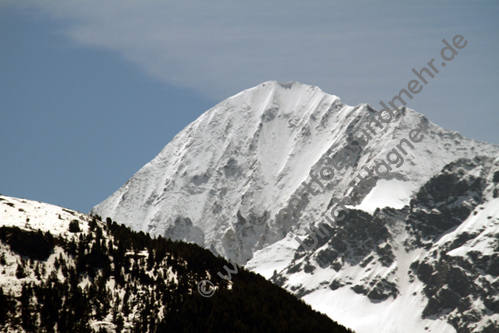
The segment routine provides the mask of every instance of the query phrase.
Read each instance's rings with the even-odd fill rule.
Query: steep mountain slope
[[[229,282],[216,275],[228,262],[221,258],[216,258],[211,252],[196,245],[170,241],[163,238],[152,239],[147,234],[134,232],[108,219],[105,224],[96,216],[92,217],[67,209],[33,201],[0,196],[0,331],[5,332],[237,332],[353,332],[334,322],[260,276],[240,268]],[[202,297],[198,291],[198,282],[209,278],[217,289],[212,297]]]
[[[208,111],[178,134],[154,159],[140,170],[115,193],[92,209],[92,213],[110,217],[134,229],[196,243],[243,265],[252,257],[253,252],[284,238],[286,234],[302,230],[320,218],[320,213],[324,212],[332,198],[342,198],[350,188],[349,183],[366,167],[371,168],[380,157],[385,155],[421,121],[427,122],[425,118],[411,110],[404,108],[395,119],[378,132],[356,158],[355,165],[337,172],[333,180],[328,183],[325,190],[312,198],[295,224],[284,224],[276,221],[276,215],[299,190],[303,181],[310,181],[309,170],[319,171],[327,156],[334,158],[347,144],[347,139],[358,138],[376,110],[365,104],[354,107],[344,105],[338,97],[324,93],[319,88],[298,83],[281,83],[270,81],[240,93],[222,102]],[[407,203],[412,193],[448,163],[460,157],[468,158],[480,154],[499,153],[499,147],[464,138],[459,134],[428,123],[430,134],[409,153],[405,162],[387,178],[402,182],[407,194],[398,200]]]
[[[374,332],[495,332],[499,326],[496,294],[498,285],[496,266],[498,253],[496,219],[499,146],[462,137],[459,133],[441,128],[414,111],[403,107],[393,114],[391,121],[376,126],[377,111],[365,104],[352,107],[314,87],[296,83],[280,83],[271,81],[242,92],[215,106],[177,135],[154,160],[147,164],[113,195],[92,210],[96,213],[113,218],[135,229],[193,242],[246,266],[285,288],[327,314],[361,333]],[[324,216],[345,197],[349,198],[335,224],[328,223]],[[346,153],[349,161],[334,170],[334,177],[323,174],[324,167],[344,158]],[[423,134],[421,140],[407,141],[418,127]],[[387,173],[378,168],[382,161],[392,169]],[[286,207],[294,207],[291,214],[281,214]]]
[[[373,213],[352,209],[339,225],[328,229],[328,233],[311,249],[307,250],[289,237],[258,252],[246,266],[290,290],[317,309],[326,313],[359,332],[390,332],[397,329],[409,332],[496,332],[499,328],[499,171],[499,158],[477,157],[473,159],[460,159],[449,164],[422,186],[408,206],[398,209],[388,208],[378,209]],[[279,251],[279,263],[275,270],[268,264],[274,251]],[[306,246],[316,242],[309,234],[304,240]]]

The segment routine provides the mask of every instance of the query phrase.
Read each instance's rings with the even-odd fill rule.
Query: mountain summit
[[[267,82],[229,98],[206,112],[182,131],[160,152],[158,156],[139,171],[113,195],[94,208],[92,212],[113,218],[136,229],[197,243],[242,264],[252,257],[252,251],[266,243],[262,237],[266,232],[266,225],[294,192],[310,169],[340,134],[335,132],[352,109],[342,104],[338,97],[326,94],[316,87],[295,83]],[[130,225],[134,221],[141,221],[141,225]]]
[[[408,137],[408,132],[420,122],[421,115],[406,108],[364,147],[356,166],[340,171],[324,192],[314,197],[296,225],[281,225],[275,221],[277,214],[309,176],[310,170],[319,169],[326,155],[333,156],[347,145],[347,138],[362,136],[361,130],[376,111],[365,103],[355,107],[347,106],[336,96],[325,93],[316,87],[294,82],[284,83],[270,81],[244,91],[225,100],[206,112],[182,131],[150,162],[141,169],[115,193],[92,209],[92,213],[111,218],[138,230],[196,243],[241,264],[252,258],[253,252],[285,237],[290,230],[299,230],[318,220],[318,214],[325,211],[331,198],[342,198],[348,190],[350,181],[365,167],[371,166],[396,143],[395,138]],[[407,161],[386,180],[401,188],[403,197],[395,198],[400,204],[409,203],[412,193],[446,164],[460,157],[471,157],[480,153],[499,151],[498,147],[468,139],[430,123],[431,136],[426,138],[411,152]]]
[[[499,146],[466,138],[454,131],[441,128],[413,110],[401,106],[390,122],[366,132],[378,112],[369,105],[347,106],[336,96],[325,93],[316,87],[293,82],[285,83],[270,81],[232,96],[206,112],[177,135],[159,154],[105,201],[93,208],[92,213],[111,218],[134,229],[198,244],[249,268],[291,291],[322,311],[361,333],[379,331],[388,327],[407,332],[441,332],[458,328],[465,332],[494,326],[499,317],[499,300],[490,296],[499,290],[498,272],[489,267],[496,265],[498,248],[492,244],[494,237],[498,238],[499,204]],[[365,173],[371,171],[422,124],[427,134],[417,143],[407,145],[399,163],[391,165],[390,172]],[[333,178],[305,191],[303,184],[311,183],[329,161],[337,159],[354,143],[360,148],[359,141],[363,141],[361,149],[350,151],[351,162],[336,170]],[[324,221],[324,212],[347,195],[352,199],[338,225],[325,225],[321,235],[310,233]],[[279,215],[296,197],[305,198],[303,207],[288,219]],[[362,184],[362,191],[352,188],[352,181],[370,178]],[[469,255],[475,243],[482,244],[482,251]],[[369,315],[360,323],[359,307]]]

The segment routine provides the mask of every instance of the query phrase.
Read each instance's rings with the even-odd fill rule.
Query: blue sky
[[[443,38],[449,41],[457,34],[463,35],[468,43],[451,62],[406,105],[425,115],[433,122],[479,140],[499,143],[499,68],[498,64],[499,44],[499,3],[491,1],[392,2],[340,1],[214,1],[210,2],[134,1],[21,1],[0,0],[0,193],[43,201],[86,212],[115,191],[141,167],[148,162],[181,130],[208,109],[229,96],[268,80],[295,81],[318,86],[324,91],[338,96],[350,106],[365,102],[379,109],[379,100],[389,100],[413,78],[412,68],[422,68],[431,58],[440,59]]]

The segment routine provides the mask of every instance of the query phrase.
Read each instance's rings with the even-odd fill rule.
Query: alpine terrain
[[[135,230],[195,243],[262,275],[293,293],[316,309],[360,333],[385,332],[499,332],[499,146],[470,139],[432,123],[419,113],[404,107],[384,111],[393,118],[387,122],[374,121],[379,113],[369,105],[347,106],[336,96],[324,93],[319,88],[298,83],[282,83],[271,81],[244,91],[222,102],[206,112],[182,131],[150,162],[107,199],[93,208],[91,213],[110,218]],[[339,203],[342,209],[336,209],[337,223],[331,223],[326,219]],[[411,142],[415,129],[419,129],[418,139]]]
[[[227,261],[196,245],[168,240],[162,237],[153,238],[142,232],[134,232],[108,218],[104,223],[99,216],[90,216],[68,209],[39,202],[0,195],[0,332],[159,332],[209,332],[213,333],[230,332],[319,332],[354,333],[314,310],[291,294],[254,273],[239,268],[230,281],[219,277],[218,273]],[[199,291],[199,281],[210,279],[215,287],[209,290],[211,297],[203,297]]]

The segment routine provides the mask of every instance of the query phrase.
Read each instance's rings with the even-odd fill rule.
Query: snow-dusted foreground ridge
[[[43,203],[0,195],[0,332],[149,332],[280,332],[301,333],[306,331],[330,333],[354,333],[323,314],[318,313],[289,293],[256,274],[241,268],[231,281],[219,278],[216,273],[228,262],[222,258],[216,258],[211,252],[196,245],[152,237],[140,232],[135,232],[108,219],[104,222],[97,216],[89,216],[67,209]],[[201,297],[196,290],[200,280],[212,280],[216,293],[210,298]]]
[[[85,214],[58,206],[36,201],[17,198],[0,195],[0,226],[13,227],[17,227],[34,231],[39,229],[44,232],[48,231],[54,235],[67,237],[72,234],[69,230],[70,221],[77,220],[84,222],[89,222],[92,218]],[[87,223],[81,223],[80,228],[82,232],[86,233],[89,229]]]
[[[498,245],[497,214],[483,216],[480,211],[494,212],[499,190],[499,146],[473,140],[429,122],[427,136],[404,156],[405,162],[386,177],[376,175],[372,187],[362,193],[352,193],[349,183],[366,168],[371,168],[401,141],[425,117],[404,107],[391,122],[376,134],[356,156],[353,164],[340,171],[316,196],[308,195],[309,203],[291,223],[276,221],[276,216],[309,177],[311,169],[317,175],[326,157],[335,158],[351,139],[360,138],[368,120],[376,112],[370,105],[346,106],[338,97],[324,93],[319,88],[298,83],[280,83],[271,81],[242,92],[222,102],[205,113],[176,136],[153,161],[147,164],[114,194],[91,211],[104,217],[108,216],[135,229],[196,243],[261,273],[359,332],[374,332],[410,331],[452,332],[454,327],[469,331],[495,327],[499,310],[497,270]],[[293,239],[297,234],[308,244],[312,243],[304,229],[323,221],[321,214],[327,210],[333,199],[340,199],[349,194],[357,203],[342,223],[330,231],[314,249],[306,251]]]

